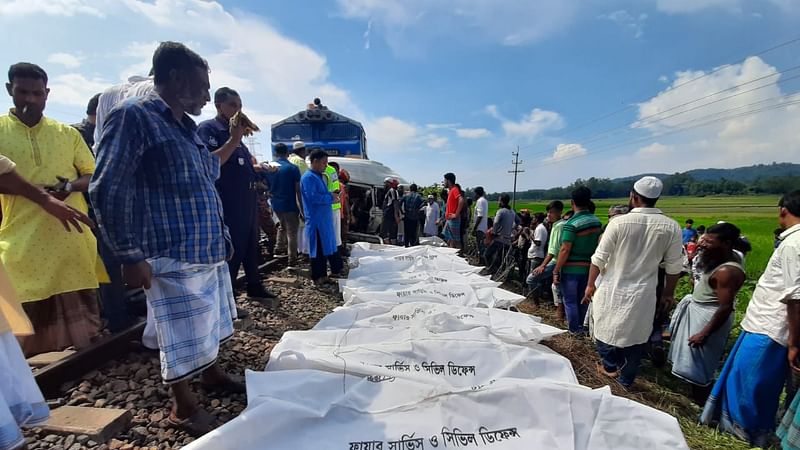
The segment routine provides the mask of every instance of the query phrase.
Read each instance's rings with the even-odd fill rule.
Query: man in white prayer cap
[[[674,301],[674,292],[683,265],[681,229],[678,223],[665,215],[655,207],[663,188],[662,182],[656,177],[646,176],[635,183],[629,197],[630,213],[618,216],[610,222],[592,258],[588,285],[583,302],[592,302],[594,335],[598,352],[602,361],[597,368],[599,373],[615,379],[624,387],[630,387],[638,372],[640,361],[653,328],[653,318],[657,308],[668,308]],[[657,273],[662,260],[667,274],[666,284],[660,299],[656,299]],[[595,287],[595,281],[602,272],[603,277],[599,285]]]

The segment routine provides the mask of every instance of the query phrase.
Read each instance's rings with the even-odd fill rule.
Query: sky
[[[303,2],[172,0],[0,0],[0,25],[7,37],[0,59],[3,68],[19,61],[37,62],[49,73],[51,92],[45,114],[68,123],[80,122],[90,96],[133,75],[146,75],[157,43],[167,40],[183,42],[209,61],[212,90],[225,85],[240,91],[246,112],[263,128],[300,110],[316,96],[332,109],[364,123],[370,158],[386,164],[408,180],[424,185],[441,181],[444,172],[455,172],[462,187],[484,186],[488,192],[512,190],[512,153],[518,148],[522,162],[518,190],[564,186],[578,178],[631,176],[640,173],[667,173],[705,167],[735,167],[757,163],[799,162],[800,147],[800,0],[316,0]],[[268,160],[269,132],[258,134],[257,158]],[[209,103],[199,119],[214,117],[214,107]]]

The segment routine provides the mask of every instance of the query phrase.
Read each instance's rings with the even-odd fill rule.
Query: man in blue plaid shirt
[[[239,145],[244,131],[242,127],[232,127],[229,141],[214,153],[209,152],[196,133],[196,125],[186,114],[198,115],[209,100],[208,64],[201,57],[180,43],[163,42],[153,55],[154,91],[145,96],[127,100],[115,108],[107,118],[98,147],[97,169],[89,189],[103,239],[123,266],[123,277],[130,287],[143,286],[154,314],[164,382],[172,386],[173,406],[169,421],[196,436],[215,428],[215,419],[198,405],[189,387],[189,378],[202,372],[202,382],[208,389],[244,392],[243,384],[234,382],[215,364],[220,344],[232,336],[235,307],[233,292],[226,262],[231,256],[232,248],[223,217],[222,205],[214,184],[220,173],[220,161],[228,158]]]

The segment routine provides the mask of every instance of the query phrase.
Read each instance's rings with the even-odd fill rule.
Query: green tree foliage
[[[740,181],[723,178],[715,180],[698,180],[685,173],[678,173],[661,178],[664,183],[664,195],[675,196],[709,196],[716,195],[783,194],[797,188],[800,184],[800,176],[783,176],[759,178],[753,181]],[[544,190],[530,190],[517,193],[517,199],[540,200],[545,200],[569,198],[571,191],[578,186],[585,186],[591,188],[593,198],[612,198],[627,197],[632,187],[633,181],[627,179],[622,181],[594,177],[587,179],[578,179],[567,187],[555,188]],[[494,193],[486,196],[491,200],[496,200],[501,193]]]

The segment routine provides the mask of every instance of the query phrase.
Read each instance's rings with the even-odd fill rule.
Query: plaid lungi
[[[160,353],[162,378],[166,384],[172,384],[188,378],[206,369],[216,361],[220,345],[233,335],[233,322],[236,313],[234,297],[227,263],[223,262],[211,265],[185,263],[169,258],[155,258],[148,260],[154,270],[150,289],[145,290],[148,302],[152,308]]]
[[[461,242],[461,235],[460,231],[461,227],[461,219],[448,219],[446,223],[443,233],[446,241],[450,241]]]
[[[59,351],[72,346],[79,350],[89,346],[95,337],[99,335],[102,325],[96,289],[82,290],[57,294],[46,299],[32,302],[23,303],[22,307],[33,325],[35,334],[27,336],[20,336],[19,341],[24,353],[27,357],[46,352]]]
[[[795,450],[800,449],[800,416],[799,412],[800,408],[800,395],[795,395],[795,396],[789,408],[783,418],[777,431],[777,435],[781,440],[782,448],[786,450]]]

